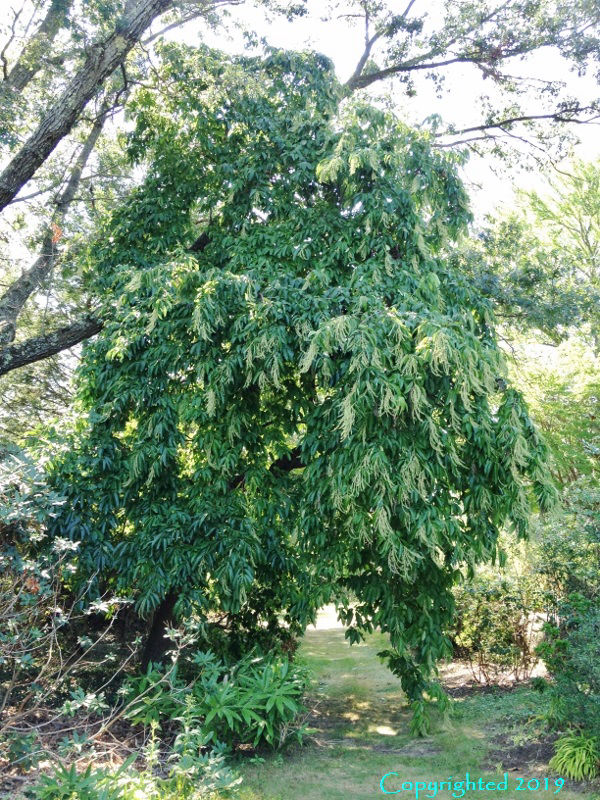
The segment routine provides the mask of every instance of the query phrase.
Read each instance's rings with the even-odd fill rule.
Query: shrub
[[[569,726],[583,729],[591,736],[600,737],[600,490],[590,478],[573,483],[564,494],[564,510],[561,516],[555,516],[542,525],[538,535],[539,571],[547,581],[552,599],[550,607],[551,621],[544,627],[544,638],[537,649],[553,679],[549,689],[551,702],[548,717],[552,725],[559,727]]]
[[[210,652],[197,652],[193,659],[198,671],[194,679],[186,684],[173,668],[167,676],[159,669],[153,666],[144,677],[130,679],[125,689],[129,707],[125,715],[134,723],[180,723],[194,724],[203,737],[213,745],[224,743],[229,749],[241,744],[280,746],[293,735],[300,738],[303,728],[295,722],[302,709],[302,698],[308,682],[307,672],[302,666],[285,658],[248,656],[229,667]]]
[[[552,702],[549,717],[552,723],[559,726],[567,725],[580,726],[595,736],[600,736],[600,608],[597,603],[578,594],[572,594],[560,607],[560,625],[545,625],[545,638],[537,648],[554,680],[550,688]]]
[[[293,724],[302,710],[302,698],[308,682],[306,670],[285,658],[278,660],[259,658],[245,658],[230,671],[222,666],[203,657],[204,668],[194,688],[197,711],[204,720],[204,729],[211,732],[213,741],[250,743],[255,747],[262,743],[278,748],[292,735],[301,736],[301,729]]]
[[[539,628],[543,597],[533,580],[522,577],[490,577],[480,576],[472,584],[462,584],[455,590],[456,622],[452,635],[457,654],[466,658],[470,663],[475,679],[479,682],[491,683],[502,677],[511,675],[517,680],[528,678],[538,660],[535,651],[536,632]]]

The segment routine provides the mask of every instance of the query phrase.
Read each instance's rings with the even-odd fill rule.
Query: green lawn
[[[528,689],[471,695],[456,702],[451,721],[438,720],[430,737],[417,740],[410,737],[408,730],[410,716],[398,682],[378,660],[375,652],[385,643],[381,635],[372,635],[366,643],[349,647],[341,629],[308,631],[299,654],[311,667],[316,677],[309,721],[309,735],[303,747],[294,746],[281,753],[265,756],[264,761],[242,762],[240,768],[244,778],[243,800],[369,800],[386,797],[379,788],[382,776],[390,772],[398,772],[398,778],[389,778],[385,786],[391,790],[400,788],[402,781],[422,781],[463,780],[466,772],[485,783],[499,780],[504,772],[508,772],[508,791],[486,790],[468,791],[464,796],[470,800],[545,798],[557,796],[566,800],[599,799],[599,787],[566,786],[555,796],[554,777],[546,765],[548,745],[531,743],[536,733],[535,716],[542,711],[543,696]],[[461,795],[438,787],[436,797],[444,800]],[[408,800],[415,797],[414,791],[402,791],[390,796]],[[527,789],[527,780],[541,781],[538,791]],[[420,790],[419,798],[434,797],[434,790]],[[522,791],[517,790],[519,777],[524,779]],[[550,789],[544,790],[544,778],[549,779]]]

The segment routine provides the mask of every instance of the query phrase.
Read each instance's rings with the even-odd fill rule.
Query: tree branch
[[[198,10],[171,23],[163,27],[155,33],[152,34],[142,41],[142,45],[146,46],[167,32],[182,26],[188,22],[192,21],[201,17],[204,15],[204,10]]]
[[[301,451],[301,447],[296,447],[289,453],[281,457],[272,463],[269,469],[270,472],[287,472],[304,467],[305,465],[300,457]]]
[[[500,53],[495,53],[484,46],[478,45],[469,38],[472,34],[481,35],[485,25],[495,19],[510,6],[512,0],[506,0],[487,14],[477,19],[468,27],[449,39],[434,46],[428,51],[405,61],[365,75],[354,75],[345,83],[346,90],[350,93],[392,76],[420,70],[435,69],[459,63],[470,63],[495,68],[499,62],[518,56],[522,56],[547,44],[556,44],[552,38],[545,42],[525,42],[513,47],[502,49]],[[471,52],[466,51],[452,55],[452,49],[458,42],[467,43],[476,48]],[[414,3],[410,2],[401,17],[405,18]],[[441,60],[434,60],[441,56]]]
[[[369,35],[369,17],[368,12],[365,12],[365,48],[361,56],[353,74],[348,81],[347,85],[355,85],[359,80],[363,70],[370,56],[374,44],[384,33],[384,29],[376,33],[371,37]]]
[[[305,466],[300,456],[301,452],[301,447],[295,447],[292,451],[273,462],[269,468],[269,472],[273,473],[280,472],[288,472]],[[229,489],[234,490],[244,485],[246,477],[245,475],[238,475],[231,480],[229,484]]]
[[[8,74],[2,86],[14,92],[19,92],[23,90],[41,68],[44,58],[50,51],[51,45],[59,30],[66,25],[70,8],[74,0],[52,0],[46,15],[39,28],[25,45],[16,62]]]
[[[463,55],[436,62],[417,62],[413,60],[405,63],[396,65],[364,75],[359,75],[355,77],[356,73],[346,82],[345,87],[350,93],[360,89],[365,88],[376,82],[395,75],[399,74],[428,69],[436,69],[445,66],[457,63],[476,63],[475,57],[471,56]]]
[[[9,344],[15,337],[17,319],[29,297],[49,274],[55,262],[57,253],[56,244],[56,235],[60,236],[60,226],[80,184],[83,170],[99,138],[108,115],[109,101],[105,100],[102,109],[81,149],[65,188],[55,202],[55,211],[43,235],[41,252],[34,264],[14,281],[0,299],[0,344]]]
[[[129,13],[122,17],[109,37],[91,46],[84,64],[72,79],[61,96],[48,110],[36,131],[28,139],[0,175],[0,211],[5,208],[48,157],[60,141],[73,128],[85,106],[98,90],[98,86],[123,62],[130,51],[140,40],[142,35],[154,19],[173,6],[173,0],[138,0]]]
[[[9,75],[8,64],[6,53],[12,42],[13,42],[16,35],[16,24],[24,8],[20,8],[18,12],[13,11],[14,16],[11,27],[11,34],[0,52],[0,59],[2,63],[3,80],[6,81]]]
[[[517,123],[541,120],[550,120],[578,124],[590,124],[595,120],[600,118],[600,113],[588,119],[580,119],[571,115],[593,112],[597,112],[598,108],[594,105],[581,107],[579,106],[568,109],[561,109],[557,111],[544,114],[534,114],[517,116],[501,119],[491,123],[483,123],[479,125],[464,128],[454,131],[439,132],[434,134],[436,137],[460,135],[470,133],[481,132],[495,128],[504,129],[508,126]]]
[[[13,344],[0,351],[0,376],[31,363],[42,360],[65,350],[97,334],[103,328],[103,323],[98,319],[91,317],[85,317],[51,333],[33,337],[17,344]]]

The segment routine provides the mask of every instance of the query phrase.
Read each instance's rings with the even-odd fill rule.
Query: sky
[[[324,9],[323,0],[309,0],[310,15],[289,22],[280,16],[267,19],[264,9],[253,8],[245,4],[232,12],[232,22],[265,37],[270,45],[290,49],[315,49],[329,57],[335,65],[339,78],[344,81],[353,73],[363,48],[363,29],[342,18],[324,23],[318,8]],[[447,94],[441,99],[437,98],[429,81],[421,80],[416,98],[409,100],[399,87],[389,81],[374,86],[375,94],[390,96],[400,117],[413,124],[419,124],[434,112],[462,127],[478,123],[477,108],[481,91],[488,88],[475,68],[455,65],[447,70]],[[477,217],[514,204],[514,188],[545,190],[544,179],[534,159],[530,157],[522,168],[508,168],[500,162],[471,156],[463,172]],[[571,94],[578,97],[598,98],[598,85],[591,77],[577,77],[557,53],[547,50],[538,52],[530,62],[531,75],[565,80]],[[196,44],[200,39],[211,46],[237,53],[245,50],[245,42],[240,30],[231,25],[226,36],[222,30],[207,31],[205,25],[191,24],[172,35],[188,44]],[[600,126],[577,126],[576,134],[583,140],[574,150],[575,156],[588,160],[600,158]],[[426,8],[430,25],[439,20],[444,0],[418,0],[412,10],[420,15],[419,3]],[[569,162],[557,162],[557,166],[565,168]],[[534,102],[531,107],[541,111],[540,104]],[[344,4],[340,3],[340,15],[344,10]],[[402,10],[407,3],[399,3]],[[519,74],[524,69],[518,64]]]

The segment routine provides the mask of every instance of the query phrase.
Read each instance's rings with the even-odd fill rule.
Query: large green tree
[[[328,62],[317,56],[274,52],[265,59],[228,60],[211,51],[163,48],[163,69],[170,89],[159,104],[152,89],[138,91],[133,106],[136,124],[128,152],[148,169],[145,181],[112,216],[89,252],[86,268],[104,302],[105,324],[97,339],[87,346],[78,377],[78,420],[53,468],[53,481],[69,498],[55,528],[80,540],[80,573],[135,597],[139,614],[154,616],[144,658],[158,658],[164,648],[163,629],[175,616],[223,614],[232,634],[277,628],[281,617],[295,631],[301,631],[324,601],[335,601],[353,640],[377,625],[391,637],[387,660],[413,699],[422,698],[437,659],[448,651],[444,630],[452,616],[452,586],[465,570],[496,555],[498,531],[507,522],[525,531],[530,503],[528,486],[543,506],[552,493],[543,476],[544,450],[518,393],[506,386],[503,359],[495,339],[490,306],[448,262],[445,248],[464,233],[469,214],[455,159],[431,148],[429,136],[414,132],[392,116],[358,100],[338,105],[343,92]]]

